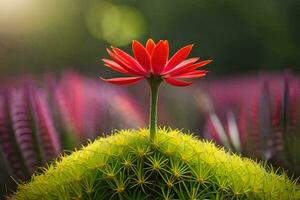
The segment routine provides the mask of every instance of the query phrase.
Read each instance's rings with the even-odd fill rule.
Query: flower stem
[[[158,92],[160,84],[162,81],[161,79],[151,78],[147,80],[149,81],[151,91],[150,98],[150,106],[149,119],[150,137],[149,136],[150,141],[153,141],[155,137],[157,130],[157,110]]]

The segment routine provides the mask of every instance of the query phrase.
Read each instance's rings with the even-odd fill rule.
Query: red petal
[[[164,78],[166,82],[174,86],[178,86],[182,87],[184,86],[188,86],[192,84],[192,82],[188,82],[174,79],[175,78]]]
[[[147,72],[151,71],[150,70],[150,55],[142,44],[137,41],[134,40],[132,43],[132,48],[134,55],[136,59]]]
[[[133,73],[131,73],[125,69],[117,63],[111,60],[106,59],[102,59],[105,64],[105,66],[106,66],[114,70],[124,74],[130,75]]]
[[[131,68],[135,69],[135,70],[144,75],[147,75],[147,73],[145,69],[131,56],[125,52],[118,48],[113,48],[113,52],[117,55],[119,56],[119,58],[131,66],[132,66]]]
[[[121,57],[112,52],[108,49],[107,50],[108,53],[112,59],[126,70],[132,74],[130,75],[136,75],[140,76],[141,75],[145,75],[135,69],[129,64],[127,62],[120,58]]]
[[[199,78],[205,76],[208,72],[209,71],[201,70],[197,70],[195,71],[194,71],[187,73],[182,74],[174,76],[171,77],[178,78]]]
[[[148,39],[147,43],[146,44],[146,48],[149,54],[151,55],[153,51],[153,49],[154,49],[156,45],[154,41],[152,39]]]
[[[113,84],[124,85],[128,85],[135,84],[141,80],[145,78],[143,77],[131,77],[119,78],[105,79],[101,77],[99,78],[105,81]]]
[[[192,65],[200,59],[201,58],[197,57],[195,58],[191,58],[183,61],[175,67],[172,69],[163,73],[164,74],[168,74],[172,75],[173,73],[177,73],[177,72],[182,70],[182,69]]]
[[[168,71],[172,69],[177,65],[186,59],[190,53],[191,49],[192,49],[193,45],[188,45],[184,47],[177,51],[168,62],[164,70],[164,72]]]
[[[204,66],[210,63],[211,62],[213,61],[211,60],[205,60],[200,62],[189,66],[183,67],[179,70],[177,72],[173,72],[171,75],[171,76],[175,76],[179,74],[182,74],[190,72],[196,70],[196,69]]]
[[[163,70],[168,58],[168,51],[169,53],[168,43],[169,42],[160,40],[154,49],[152,54],[151,57],[151,66],[153,74],[158,75],[163,71],[161,70]]]
[[[167,62],[169,58],[169,44],[167,40],[165,40],[164,43],[164,47],[166,52],[167,50],[167,57],[166,55],[167,58]]]

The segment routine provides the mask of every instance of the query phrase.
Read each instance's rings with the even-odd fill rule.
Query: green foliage
[[[200,141],[191,135],[184,134],[177,130],[159,129],[153,144],[148,139],[149,132],[146,128],[139,130],[124,130],[106,138],[100,138],[68,156],[63,156],[47,168],[43,174],[33,176],[30,183],[20,185],[18,191],[15,195],[16,199],[26,199],[30,200],[39,199],[300,199],[300,188],[283,173],[280,175],[271,168],[234,154],[229,153],[209,142]]]

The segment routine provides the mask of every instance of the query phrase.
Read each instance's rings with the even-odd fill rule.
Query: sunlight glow
[[[42,8],[40,3],[36,0],[0,0],[0,33],[5,34],[14,35],[24,33],[33,32],[37,30],[40,30],[43,25],[43,20],[45,16],[45,13]]]
[[[143,15],[136,9],[132,7],[121,5],[117,5],[107,2],[97,2],[90,5],[86,12],[86,24],[89,31],[94,37],[100,40],[105,40],[113,45],[124,46],[129,44],[132,39],[137,39],[141,37],[145,32],[145,21]]]

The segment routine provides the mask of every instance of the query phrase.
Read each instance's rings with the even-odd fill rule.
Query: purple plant
[[[54,126],[51,116],[48,104],[47,103],[45,94],[41,91],[37,90],[34,92],[32,92],[31,97],[32,104],[33,108],[35,111],[35,116],[34,117],[37,123],[36,122],[38,131],[39,129],[40,139],[40,143],[43,148],[42,148],[44,153],[45,159],[45,161],[50,160],[57,157],[61,150],[60,142],[58,136],[57,130]]]
[[[3,92],[0,96],[0,141],[2,153],[6,164],[9,165],[9,169],[8,169],[10,174],[14,174],[18,179],[25,179],[25,178],[28,174],[29,173],[23,171],[24,167],[25,168],[21,152],[17,145],[11,124],[9,113],[7,95],[6,96]]]
[[[270,74],[272,75],[263,74],[259,76],[242,79],[227,80],[225,84],[218,81],[209,83],[206,86],[209,90],[208,94],[214,109],[210,109],[207,115],[205,130],[206,137],[214,139],[217,143],[221,144],[230,149],[248,156],[269,161],[274,164],[288,169],[298,177],[300,174],[300,149],[297,145],[300,141],[300,80],[290,73],[286,73],[282,75]]]
[[[59,79],[49,74],[39,81],[35,81],[31,78],[21,78],[2,86],[0,92],[0,167],[1,173],[0,184],[10,189],[9,184],[13,183],[9,175],[18,180],[28,180],[33,171],[44,165],[49,161],[56,158],[62,149],[70,150],[96,137],[113,129],[118,129],[144,127],[147,117],[142,114],[145,106],[138,104],[144,100],[131,98],[133,92],[140,93],[143,87],[135,87],[136,91],[132,90],[121,90],[117,88],[69,71],[62,74]],[[207,92],[199,92],[201,97],[196,96],[197,104],[201,104],[201,110],[206,112],[205,136],[212,139],[228,148],[245,155],[263,160],[268,160],[274,164],[290,169],[294,174],[299,175],[300,156],[300,149],[296,144],[300,143],[300,80],[291,74],[283,75],[265,75],[243,78],[237,78],[214,81],[203,81],[201,84]],[[166,117],[161,120],[169,120],[167,116],[176,115],[180,121],[185,121],[181,116],[183,111],[189,113],[187,122],[192,123],[193,110],[188,111],[182,110],[175,104],[162,102],[159,107]],[[177,97],[176,93],[171,92],[161,99]],[[165,106],[171,106],[173,113],[165,112]],[[185,104],[192,104],[192,99]],[[203,125],[197,123],[201,130]],[[194,123],[187,126],[192,127]]]
[[[80,145],[86,143],[88,139],[92,139],[115,128],[134,128],[145,126],[145,121],[147,117],[141,114],[139,104],[131,96],[129,92],[121,91],[106,85],[99,81],[85,77],[73,72],[64,72],[59,80],[53,77],[55,76],[48,75],[40,81],[33,80],[33,77],[24,77],[14,80],[13,84],[7,84],[0,89],[0,168],[1,172],[0,181],[0,196],[3,190],[12,190],[15,184],[13,179],[26,181],[37,169],[58,156],[62,150],[71,150]],[[12,83],[10,80],[6,83]]]
[[[70,143],[69,139],[75,138],[74,142],[78,145],[84,143],[89,139],[93,139],[97,136],[116,128],[124,128],[141,127],[145,125],[146,116],[143,116],[139,110],[141,109],[138,103],[131,96],[128,92],[119,90],[103,84],[96,80],[87,78],[79,75],[73,72],[67,72],[63,75],[63,79],[58,84],[53,87],[54,95],[52,101],[54,106],[53,110],[57,110],[56,121],[62,121],[57,123],[58,126],[63,139],[66,143]],[[69,144],[64,145],[70,149]]]
[[[10,105],[9,106],[12,125],[13,131],[15,135],[16,141],[20,150],[22,153],[22,157],[26,166],[26,170],[31,174],[42,162],[41,150],[38,146],[38,136],[37,130],[34,126],[33,109],[31,106],[29,92],[26,87],[21,89],[14,89],[10,91],[9,98]]]
[[[7,177],[0,180],[1,185],[5,185],[7,192],[15,187],[15,183],[12,179],[25,181],[30,177],[32,173],[38,169],[38,167],[43,166],[46,162],[56,158],[61,151],[60,142],[55,128],[53,123],[47,103],[41,91],[36,88],[29,82],[25,81],[20,86],[10,87],[3,90],[0,95],[0,150],[6,166],[6,170],[3,170],[9,173],[3,176]],[[13,178],[9,178],[10,175]]]

